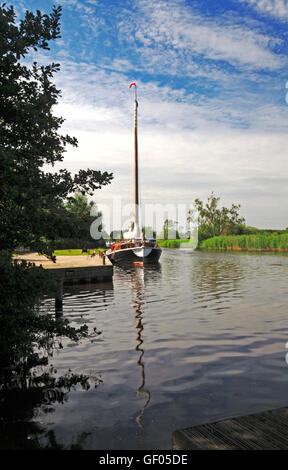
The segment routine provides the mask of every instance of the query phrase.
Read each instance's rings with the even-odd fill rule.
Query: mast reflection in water
[[[148,405],[151,399],[151,393],[145,386],[145,364],[143,361],[143,357],[145,352],[144,347],[143,333],[144,329],[145,297],[145,281],[155,273],[161,271],[161,264],[156,264],[148,267],[136,266],[130,269],[126,269],[126,274],[130,274],[130,285],[132,289],[133,297],[133,308],[135,312],[135,319],[137,334],[136,338],[137,342],[135,349],[139,354],[137,364],[140,368],[141,372],[141,382],[137,390],[137,398],[144,398],[144,403],[139,413],[136,418],[136,421],[139,427],[144,428],[141,421],[143,417],[145,409]]]
[[[135,317],[137,333],[137,339],[138,343],[135,349],[140,353],[137,363],[141,369],[141,383],[137,391],[137,398],[144,397],[145,401],[140,413],[136,418],[136,421],[140,427],[142,427],[141,420],[143,416],[145,409],[150,401],[151,396],[149,391],[145,389],[145,369],[144,364],[142,360],[144,353],[142,334],[144,328],[143,323],[143,315],[142,306],[144,302],[140,300],[144,293],[144,289],[145,285],[144,280],[144,268],[135,269],[135,276],[133,281],[132,279],[132,287],[134,291],[135,295],[135,302],[134,306],[135,310]]]

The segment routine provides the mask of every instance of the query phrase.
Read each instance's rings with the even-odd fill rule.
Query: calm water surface
[[[46,408],[42,405],[35,409],[33,420],[42,426],[43,432],[38,438],[44,447],[50,432],[58,445],[68,449],[74,444],[86,449],[173,449],[172,432],[177,429],[229,417],[288,405],[288,366],[285,361],[288,338],[287,296],[288,292],[287,276],[288,260],[287,255],[240,253],[203,253],[181,250],[165,249],[162,254],[160,267],[147,269],[136,268],[126,271],[115,267],[113,283],[65,287],[64,314],[75,325],[87,324],[90,329],[96,328],[102,334],[84,339],[78,345],[63,341],[63,348],[50,359],[60,376],[70,369],[75,373],[92,374],[98,385],[87,390],[76,387],[69,392],[67,400]],[[45,308],[54,308],[54,300],[46,299]]]

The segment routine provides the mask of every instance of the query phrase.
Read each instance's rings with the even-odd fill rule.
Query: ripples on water
[[[288,324],[286,308],[288,256],[264,254],[202,253],[168,249],[163,251],[160,267],[126,269],[115,268],[113,283],[65,287],[64,314],[76,326],[86,323],[92,332],[94,328],[102,334],[92,335],[78,344],[63,341],[63,348],[51,359],[59,374],[70,368],[76,373],[93,374],[102,379],[100,385],[89,390],[71,390],[67,403],[55,405],[49,416],[39,409],[35,415],[47,430],[53,430],[57,441],[67,449],[82,436],[81,445],[83,449],[172,449],[172,432],[177,429],[232,416],[287,405],[288,366],[285,361]],[[54,299],[46,299],[42,308],[54,309]],[[45,445],[45,433],[41,439]]]

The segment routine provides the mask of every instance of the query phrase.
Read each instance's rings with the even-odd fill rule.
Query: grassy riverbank
[[[157,239],[157,242],[160,247],[169,248],[179,248],[182,243],[187,243],[191,240],[187,239],[171,239],[167,240]]]
[[[93,249],[88,249],[87,252],[82,252],[82,249],[68,249],[64,250],[55,250],[53,253],[53,255],[58,256],[70,256],[91,255],[95,252],[94,251]],[[105,249],[99,248],[97,249],[96,250],[96,254],[99,254],[101,252],[105,251]]]
[[[207,239],[202,242],[199,249],[208,250],[225,250],[248,251],[269,251],[288,252],[288,232],[283,234],[258,234],[250,235],[220,236]]]

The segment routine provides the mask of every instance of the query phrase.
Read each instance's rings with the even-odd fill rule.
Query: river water
[[[47,445],[48,438],[62,448],[69,449],[75,445],[82,449],[173,449],[172,435],[174,430],[230,417],[288,405],[288,366],[285,359],[288,349],[287,279],[288,255],[261,253],[226,253],[196,252],[179,249],[164,249],[159,267],[124,269],[115,268],[113,283],[65,287],[63,314],[75,325],[87,324],[90,330],[96,329],[96,333],[77,344],[62,340],[62,348],[51,357],[51,362],[60,375],[70,370],[74,373],[92,375],[90,389],[75,386],[62,402],[54,402],[52,406],[39,405],[30,420],[38,422],[42,430],[37,438],[42,446]],[[54,299],[45,299],[44,307],[54,309]]]

